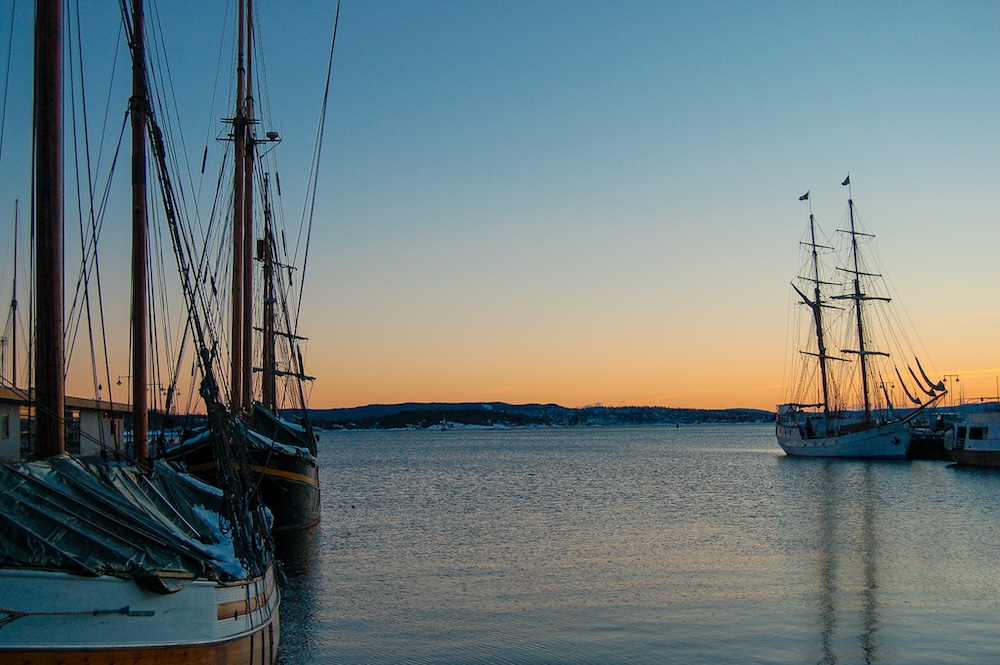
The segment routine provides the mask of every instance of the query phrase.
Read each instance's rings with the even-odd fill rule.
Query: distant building
[[[123,425],[126,414],[132,410],[126,404],[67,396],[65,401],[66,449],[68,453],[80,455],[98,454],[103,449],[120,449],[123,444]],[[24,391],[16,391],[6,387],[0,387],[0,462],[8,462],[26,459],[34,453],[35,447],[34,435],[35,431],[34,408]]]

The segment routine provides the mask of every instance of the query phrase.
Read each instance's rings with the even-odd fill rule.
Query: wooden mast
[[[866,296],[861,292],[860,283],[860,267],[858,254],[857,235],[854,218],[853,200],[849,198],[850,231],[853,257],[853,277],[855,312],[858,342],[859,346],[858,351],[860,362],[864,408],[864,421],[867,423],[871,421],[871,403],[869,391],[868,367],[864,328],[862,302]]]
[[[145,145],[147,104],[145,85],[144,30],[143,0],[133,0],[132,26],[133,30],[133,93],[130,101],[132,129],[132,348],[133,454],[137,463],[145,466],[149,461],[148,437],[147,318],[147,250],[146,159]]]
[[[829,395],[827,357],[822,319],[822,304],[821,296],[818,253],[816,242],[814,216],[810,212],[810,224],[811,246],[814,274],[814,302],[812,306],[815,321],[822,386],[824,415],[829,413]]]
[[[856,331],[858,342],[858,350],[843,349],[844,353],[858,354],[859,358],[864,415],[864,422],[869,425],[872,421],[872,409],[868,357],[877,355],[889,357],[889,354],[881,351],[868,349],[864,315],[864,301],[890,301],[888,297],[870,295],[862,291],[860,276],[873,277],[880,277],[876,274],[862,272],[858,242],[858,236],[872,237],[871,234],[861,232],[856,229],[853,200],[849,194],[848,204],[849,208],[850,228],[846,233],[850,234],[853,268],[842,267],[838,269],[851,274],[853,286],[852,293],[834,297],[854,301]],[[846,186],[850,184],[849,177],[841,184]]]
[[[812,300],[793,283],[793,288],[805,304],[812,310],[817,344],[817,356],[819,363],[821,376],[822,404],[824,415],[828,415],[830,410],[828,361],[832,357],[828,355],[825,339],[825,330],[823,322],[822,310],[825,305],[823,301],[821,287],[822,281],[820,276],[818,252],[819,246],[816,241],[815,221],[810,200],[809,230],[810,234],[809,246],[811,254],[812,276],[804,279],[811,281],[814,287]],[[799,199],[808,200],[808,192]],[[804,351],[808,355],[814,354]]]
[[[37,403],[36,413],[37,423],[36,452],[41,458],[61,454],[65,451],[65,431],[64,426],[65,398],[63,318],[64,245],[63,114],[62,76],[63,72],[63,0],[39,0],[36,11],[34,111],[35,123],[35,206],[37,227],[36,242],[36,325],[35,379]]]
[[[238,1],[237,59],[237,78],[236,107],[233,122],[234,157],[233,244],[232,280],[231,343],[231,406],[234,412],[239,412],[242,408],[243,386],[243,367],[244,277],[243,273],[244,219],[244,169],[246,130],[244,107],[244,24],[245,0]]]
[[[245,133],[244,142],[237,145],[237,150],[245,150],[244,164],[243,219],[243,248],[241,256],[243,263],[242,274],[243,278],[242,369],[242,393],[241,402],[248,411],[252,403],[253,331],[253,248],[254,230],[253,207],[253,181],[255,156],[254,125],[253,70],[253,0],[246,0],[245,56],[246,58]]]
[[[274,283],[274,262],[272,222],[268,197],[268,186],[263,187],[264,205],[264,235],[258,255],[263,265],[263,313],[262,375],[261,400],[264,406],[277,415],[275,359],[275,337],[274,310],[276,301]]]

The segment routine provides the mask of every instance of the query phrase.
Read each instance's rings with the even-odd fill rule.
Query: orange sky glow
[[[796,311],[789,284],[799,271],[799,244],[810,211],[798,197],[808,189],[818,222],[829,234],[841,226],[848,192],[840,184],[850,172],[854,200],[867,222],[926,371],[954,388],[944,404],[997,396],[1000,373],[1000,261],[1000,39],[1000,3],[892,4],[730,4],[724,13],[701,3],[344,3],[340,15],[315,207],[308,206],[311,163],[336,4],[260,2],[261,131],[279,131],[280,205],[286,221],[315,210],[299,333],[309,338],[304,349],[312,409],[417,401],[638,405],[703,408],[749,407],[772,410],[785,399],[794,349],[787,324]],[[226,5],[178,0],[157,19],[170,65],[193,204],[202,218],[217,204],[214,167],[200,174],[201,156],[221,164],[220,118],[229,116],[228,56],[219,43]],[[123,401],[129,368],[127,290],[128,197],[113,191],[101,248],[110,342],[107,372],[93,380],[88,350],[76,349],[68,389],[89,396],[96,382]],[[13,77],[0,178],[0,303],[9,302],[13,209],[20,200],[23,242],[29,207],[30,105],[15,105],[16,95],[31,99],[27,69]],[[113,3],[83,15],[82,42],[94,99],[121,99],[112,112],[89,114],[117,126],[128,97],[128,79],[105,81],[128,51],[108,41],[106,25],[121,24]],[[67,240],[67,287],[73,286],[79,241]],[[13,40],[13,61],[30,60],[28,37]],[[30,29],[32,12],[18,8],[17,25]]]

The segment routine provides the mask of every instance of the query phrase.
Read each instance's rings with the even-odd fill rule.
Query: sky
[[[996,395],[1000,366],[1000,261],[1000,2],[393,2],[344,0],[340,12],[302,322],[313,409],[411,401],[493,401],[715,408],[773,408],[787,393],[792,280],[799,269],[799,244],[810,210],[798,197],[808,190],[817,220],[827,232],[837,229],[848,207],[842,181],[850,172],[854,202],[874,234],[897,300],[919,335],[923,365],[932,376],[956,375],[965,398]],[[266,121],[283,136],[279,159],[286,217],[300,214],[322,96],[336,4],[262,0],[259,6],[270,112]],[[188,155],[196,173],[205,145],[214,146],[227,76],[218,66],[228,4],[175,0],[157,9]],[[31,198],[9,156],[24,142],[10,118],[0,166],[0,237],[9,239],[14,198]],[[117,22],[115,4],[87,8],[82,33]],[[30,74],[15,48],[12,91],[30,86]],[[9,280],[10,252],[0,250],[0,279]],[[95,39],[94,54],[111,49],[114,41]],[[30,7],[19,1],[16,10],[30,26]],[[200,206],[212,200],[199,182]]]

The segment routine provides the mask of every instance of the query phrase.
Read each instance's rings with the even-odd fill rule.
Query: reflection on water
[[[836,514],[834,501],[838,495],[835,491],[832,468],[828,462],[824,466],[820,481],[820,488],[818,505],[819,515],[817,522],[819,529],[818,541],[820,549],[819,587],[821,640],[822,648],[822,663],[831,665],[837,662],[833,642],[836,626],[835,595],[837,591],[836,568],[836,555],[837,551],[835,536]]]
[[[853,596],[857,596],[859,624],[856,631],[848,614],[839,630],[847,636],[858,635],[863,663],[877,663],[878,601],[878,574],[879,542],[877,528],[878,495],[875,490],[874,463],[836,460],[812,461],[819,467],[818,492],[815,498],[815,508],[818,516],[819,578],[818,592],[820,635],[822,655],[820,662],[832,665],[838,662],[837,638],[838,630],[838,602],[850,608]],[[861,573],[860,586],[852,584],[851,575],[859,569]],[[855,480],[859,481],[855,492],[850,491],[855,487]],[[854,658],[847,657],[847,662],[854,662]]]
[[[878,587],[877,570],[877,563],[879,555],[879,542],[875,528],[877,500],[875,495],[872,463],[868,462],[864,467],[861,498],[862,506],[861,552],[864,575],[864,581],[862,589],[862,625],[861,642],[866,664],[876,662],[877,645],[875,639],[878,628],[878,600],[876,596]]]
[[[1000,475],[959,473],[941,461],[888,463],[787,458],[775,446],[771,425],[441,432],[347,432],[323,435],[320,447],[323,517],[318,528],[278,547],[287,577],[283,591],[281,656],[284,665],[315,663],[594,663],[927,663],[1000,662],[996,625],[1000,624],[999,501]]]
[[[311,528],[303,532],[283,532],[276,535],[276,554],[279,560],[280,577],[282,581],[280,663],[316,663],[324,661],[312,646],[318,611],[317,595],[323,587],[319,570],[319,540],[321,533],[318,528]]]

